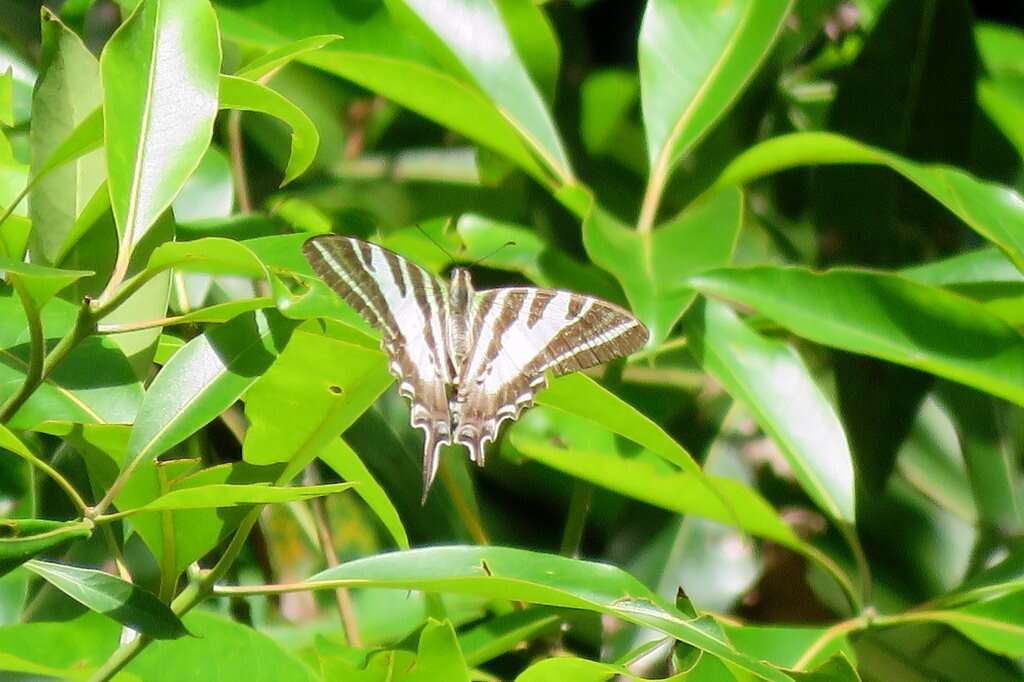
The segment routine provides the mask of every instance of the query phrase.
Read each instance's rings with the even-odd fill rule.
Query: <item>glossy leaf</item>
[[[748,305],[796,333],[815,342],[917,368],[999,395],[1019,404],[1024,404],[1024,339],[1011,326],[968,299],[889,274],[839,269],[819,274],[796,268],[757,267],[745,269],[721,269],[693,277],[690,282],[703,292]]]
[[[998,246],[1012,259],[1019,269],[1024,269],[1024,198],[1010,188],[984,181],[954,167],[921,164],[841,136],[829,133],[793,133],[768,140],[752,147],[734,159],[715,182],[717,186],[744,184],[764,175],[806,164],[867,164],[884,165],[899,173],[936,199],[971,228]]]
[[[1016,658],[1024,655],[1024,628],[1021,624],[1022,612],[1024,608],[1024,592],[1015,592],[1007,595],[971,604],[955,610],[943,611],[923,611],[913,615],[913,620],[921,620],[942,622],[955,628],[982,646],[992,651]]]
[[[718,379],[732,396],[746,405],[761,426],[777,443],[804,490],[833,519],[853,524],[855,513],[853,464],[843,427],[835,410],[816,383],[799,355],[789,345],[764,338],[745,325],[726,305],[713,301],[705,301],[688,320],[688,347],[705,369]]]
[[[4,256],[0,256],[0,274],[15,275],[31,296],[37,308],[42,308],[55,295],[76,281],[93,273],[85,271],[65,270],[12,259]]]
[[[288,487],[259,484],[240,485],[234,484],[211,484],[175,490],[163,495],[139,508],[126,510],[123,514],[127,515],[155,511],[193,509],[205,509],[260,504],[273,504],[311,499],[340,492],[352,487],[356,483],[337,483],[312,486],[292,486]]]
[[[754,535],[766,538],[798,550],[803,549],[803,544],[793,531],[760,495],[736,481],[690,472],[667,472],[638,459],[596,450],[587,451],[559,447],[541,440],[524,436],[517,430],[511,437],[513,446],[527,457],[575,477],[652,505],[680,514],[692,514],[740,528]]]
[[[742,221],[742,193],[728,189],[687,210],[652,232],[642,232],[628,229],[595,205],[584,223],[584,243],[588,253],[595,263],[614,275],[625,291],[634,312],[651,330],[650,346],[658,345],[665,340],[696,294],[686,280],[692,274],[724,264],[730,261]]]
[[[787,680],[787,676],[773,668],[737,653],[717,632],[699,619],[689,619],[667,604],[631,576],[612,566],[504,547],[472,547],[450,546],[415,550],[381,555],[353,561],[313,576],[306,582],[327,587],[349,584],[365,587],[416,589],[439,592],[471,594],[600,612],[655,629],[695,646],[768,680]]]
[[[131,251],[166,209],[198,165],[209,144],[218,107],[217,93],[221,54],[215,15],[207,0],[147,0],[141,3],[105,46],[100,60],[104,95],[106,153],[111,202],[123,249]]]
[[[221,108],[261,112],[275,117],[287,123],[292,129],[291,141],[292,149],[281,185],[286,185],[307,170],[315,158],[320,138],[316,127],[305,113],[282,95],[262,84],[239,77],[220,76],[220,104]]]
[[[46,421],[62,420],[86,423],[129,423],[134,420],[144,393],[124,355],[109,339],[91,337],[77,346],[15,414],[8,425],[12,428],[27,429]],[[0,296],[0,399],[5,399],[23,383],[28,360],[29,348],[24,314],[17,299],[9,296]],[[77,312],[75,307],[62,300],[54,299],[42,311],[43,330],[52,345],[71,330]]]
[[[156,248],[149,259],[147,267],[150,271],[158,271],[170,268],[185,272],[202,272],[210,274],[232,274],[264,279],[267,275],[266,269],[258,258],[242,244],[233,240],[215,237],[210,237],[191,241],[165,243]]]
[[[548,176],[533,155],[533,149],[524,141],[513,123],[503,116],[486,97],[474,88],[435,68],[419,63],[370,54],[353,52],[343,53],[325,50],[304,55],[302,61],[352,81],[464,135],[468,138],[504,155],[536,178],[544,179]]]
[[[100,571],[32,559],[23,566],[69,596],[92,610],[107,616],[145,635],[159,639],[174,639],[187,634],[185,627],[174,613],[153,594],[119,578]]]
[[[266,78],[304,54],[320,49],[338,40],[344,39],[339,35],[317,35],[301,39],[270,50],[247,63],[234,74],[237,77],[252,80],[260,80]]]
[[[572,173],[566,153],[540,93],[519,58],[498,6],[491,0],[476,1],[460,0],[442,5],[423,0],[396,0],[391,6],[398,16],[407,19],[413,28],[439,56],[443,63],[452,64],[458,75],[468,75],[528,142],[534,151],[563,183],[572,182]]]
[[[729,107],[755,73],[781,29],[792,4],[787,0],[746,0],[724,4],[715,1],[649,0],[643,17],[638,50],[643,117],[647,135],[647,148],[650,171],[648,195],[660,196],[674,165],[712,126]],[[645,211],[650,213],[641,217],[641,224],[654,224],[654,209],[645,200]]]
[[[6,574],[39,554],[55,548],[75,538],[88,538],[92,532],[91,524],[80,521],[58,521],[39,519],[0,519],[0,575]],[[10,446],[5,443],[0,443],[5,448]]]
[[[35,179],[30,195],[29,214],[34,225],[46,227],[33,230],[30,239],[33,262],[42,265],[55,264],[66,245],[76,219],[103,182],[105,175],[105,165],[102,153],[89,153],[56,167],[54,163],[64,154],[55,154],[74,134],[77,128],[99,109],[102,95],[98,63],[77,35],[48,10],[42,12],[42,60],[39,77],[33,95],[35,110],[31,120],[32,174]]]
[[[460,636],[459,643],[467,664],[471,666],[477,666],[515,649],[523,642],[558,629],[564,620],[562,614],[557,610],[544,607],[532,607],[527,609],[514,611],[498,616],[474,627]]]
[[[243,315],[194,339],[174,355],[151,385],[141,406],[128,445],[128,462],[155,458],[202,427],[235,402],[265,372],[286,344],[294,325],[273,311],[256,311]]]

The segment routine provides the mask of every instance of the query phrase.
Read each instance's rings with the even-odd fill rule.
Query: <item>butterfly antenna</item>
[[[425,230],[418,224],[414,225],[421,233],[447,256],[450,262],[454,264],[456,261],[455,257],[440,243],[436,240]]]
[[[508,241],[503,244],[492,251],[486,255],[478,259],[471,264],[470,267],[474,267],[484,261],[489,259],[499,252],[505,248],[509,246],[516,246],[516,242],[512,241]]]

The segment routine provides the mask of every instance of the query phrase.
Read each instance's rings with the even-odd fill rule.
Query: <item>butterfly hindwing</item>
[[[472,320],[473,349],[458,377],[456,442],[466,446],[473,460],[482,463],[485,444],[494,440],[503,421],[517,419],[523,410],[532,405],[535,394],[546,385],[545,372],[550,371],[557,376],[594,366],[635,352],[648,341],[647,328],[628,312],[610,303],[591,297],[570,292],[524,287],[487,290],[476,295]]]
[[[389,369],[398,380],[400,393],[412,400],[411,424],[426,433],[424,472],[425,491],[436,472],[440,445],[451,442],[451,423],[445,386],[454,379],[446,348],[447,303],[445,287],[425,270],[395,253],[369,242],[341,236],[326,235],[312,238],[304,244],[303,251],[316,273],[368,322],[382,332],[382,347],[389,356]]]

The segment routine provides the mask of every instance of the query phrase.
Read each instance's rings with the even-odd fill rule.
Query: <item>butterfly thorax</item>
[[[452,366],[452,376],[457,378],[472,348],[472,327],[470,323],[472,312],[472,303],[475,293],[468,269],[456,267],[451,272],[448,296],[448,309],[446,334],[449,359]]]

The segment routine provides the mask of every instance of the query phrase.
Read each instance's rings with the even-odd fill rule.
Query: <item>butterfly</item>
[[[504,421],[515,420],[533,403],[536,393],[547,385],[546,373],[564,375],[631,354],[645,345],[650,335],[645,325],[621,307],[594,297],[566,291],[529,287],[512,287],[475,291],[467,268],[453,267],[447,286],[418,265],[376,244],[345,236],[321,234],[304,242],[303,252],[316,274],[382,335],[382,348],[389,357],[389,371],[397,378],[399,393],[411,401],[411,425],[425,432],[423,467],[423,502],[437,473],[441,445],[456,443],[467,447],[470,459],[483,467],[487,443],[494,441]]]

